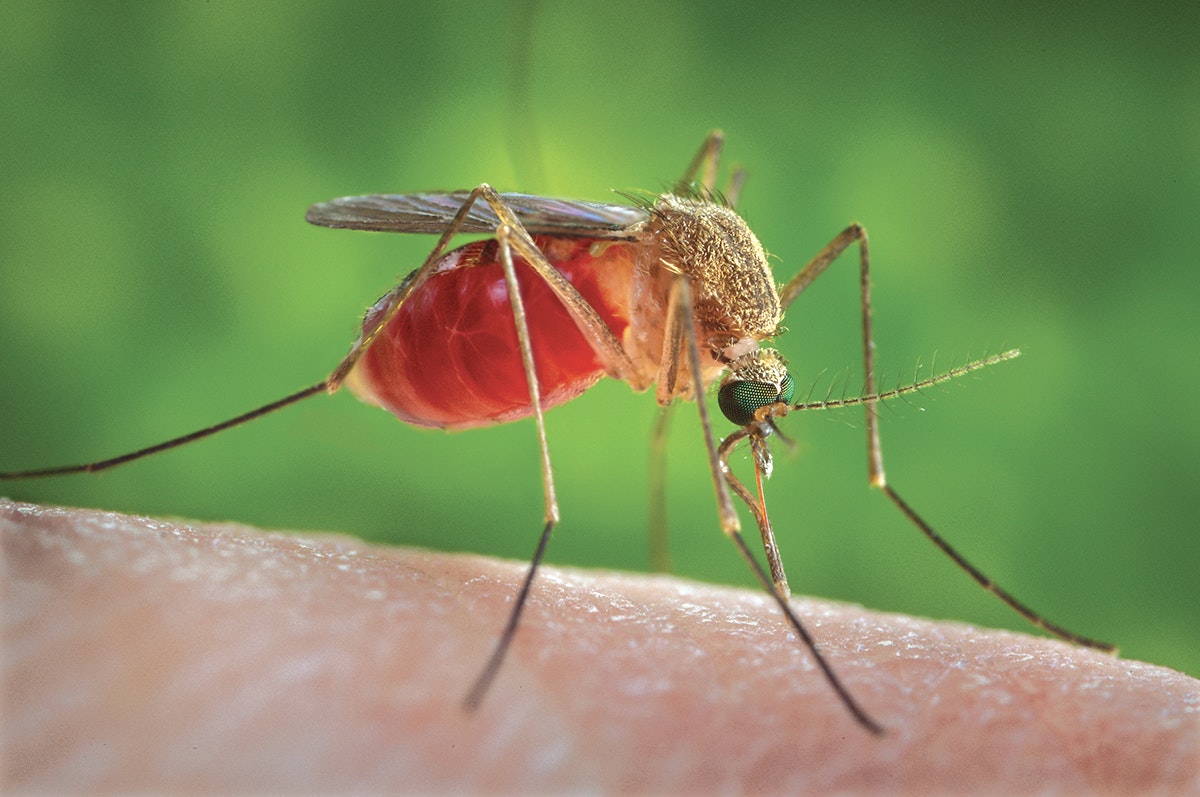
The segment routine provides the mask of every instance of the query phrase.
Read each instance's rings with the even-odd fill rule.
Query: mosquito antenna
[[[828,397],[823,400],[803,402],[791,405],[790,410],[826,410],[860,406],[887,401],[920,392],[989,366],[1018,357],[1021,353],[1017,348],[976,360],[924,379],[886,391],[867,393],[858,396]]]
[[[233,418],[167,441],[108,459],[76,465],[0,473],[0,480],[10,480],[56,476],[80,473],[92,473],[108,469],[164,451],[179,447],[236,426],[246,423],[327,390],[328,379],[302,390]]]

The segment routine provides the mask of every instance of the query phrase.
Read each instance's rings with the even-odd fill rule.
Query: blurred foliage
[[[988,574],[1063,625],[1120,644],[1125,654],[1200,674],[1199,537],[1193,504],[1200,436],[1196,412],[1200,202],[1200,14],[1195,7],[992,5],[840,5],[623,2],[595,5],[215,2],[199,4],[6,3],[0,42],[0,167],[6,207],[0,222],[0,470],[103,458],[226,418],[320,379],[346,351],[362,310],[423,258],[432,240],[315,229],[302,221],[308,203],[350,193],[466,188],[486,179],[501,188],[605,200],[611,188],[657,190],[677,178],[708,128],[727,130],[727,157],[750,171],[741,207],[786,279],[851,219],[871,231],[879,361],[886,381],[908,378],[918,363],[958,364],[968,356],[1020,345],[1025,356],[884,413],[883,437],[891,483]],[[0,485],[0,493],[20,499],[285,528],[345,531],[378,540],[523,558],[533,550],[542,507],[531,423],[451,435],[408,428],[345,395],[317,399],[218,438],[100,475]],[[972,584],[866,485],[860,415],[844,413],[787,419],[796,452],[780,451],[768,498],[794,589],[881,608],[1025,630],[1024,623]],[[644,570],[647,440],[656,413],[653,398],[607,382],[548,418],[564,521],[549,553],[552,562]],[[859,390],[853,258],[829,271],[791,308],[782,345],[803,391]],[[694,412],[683,407],[671,430],[669,492],[676,571],[688,577],[751,585],[750,575],[718,530]]]

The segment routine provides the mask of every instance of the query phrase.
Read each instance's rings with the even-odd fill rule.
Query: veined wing
[[[387,194],[345,197],[311,205],[306,214],[306,221],[324,227],[379,231],[441,234],[469,196],[469,190],[449,193]],[[556,199],[526,194],[506,193],[500,195],[531,234],[575,235],[600,238],[631,239],[636,234],[631,228],[650,217],[645,208],[576,200]],[[477,199],[463,221],[460,233],[492,233],[499,226],[499,220],[485,201]]]

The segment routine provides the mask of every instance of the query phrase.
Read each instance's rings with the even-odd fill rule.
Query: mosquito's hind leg
[[[47,477],[83,473],[95,473],[158,453],[179,447],[264,416],[290,405],[327,391],[329,382],[323,381],[290,395],[230,419],[166,441],[111,458],[76,465],[55,467],[0,473],[0,481]]]
[[[1031,623],[1062,639],[1085,646],[1111,652],[1115,650],[1115,646],[1077,634],[1051,622],[1019,601],[976,568],[938,534],[888,483],[885,472],[879,429],[877,400],[870,400],[864,403],[866,419],[868,474],[870,484],[880,489],[897,508],[930,540],[982,587],[994,595]],[[866,231],[861,225],[851,224],[819,252],[782,290],[780,296],[782,306],[786,308],[843,252],[856,241],[859,246],[859,279],[863,366],[866,390],[869,394],[878,395],[875,373],[875,345],[872,330],[868,239]]]
[[[381,313],[373,313],[375,319],[370,327],[364,327],[350,351],[326,379],[314,385],[230,419],[169,440],[112,458],[74,465],[0,473],[0,481],[97,472],[178,447],[245,423],[321,393],[336,393],[358,361],[405,301],[432,273],[450,240],[458,233],[469,210],[481,195],[494,207],[501,202],[489,186],[481,185],[470,194],[448,226],[420,268],[403,280],[377,303],[385,305]],[[516,225],[527,240],[529,234]],[[516,219],[509,212],[506,217]]]

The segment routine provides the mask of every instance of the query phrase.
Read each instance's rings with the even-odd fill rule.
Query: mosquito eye
[[[730,381],[722,385],[718,393],[718,403],[723,413],[730,422],[739,426],[745,426],[754,421],[754,412],[760,408],[777,402],[790,403],[793,397],[795,388],[790,375],[785,375],[781,383],[777,385],[773,383],[745,380]]]

